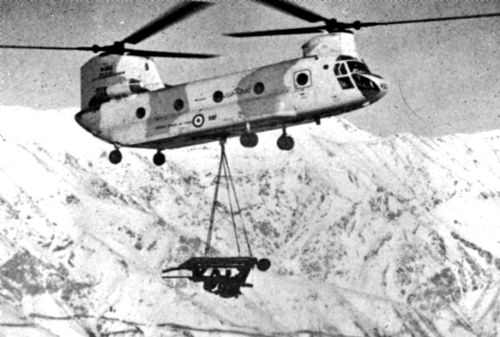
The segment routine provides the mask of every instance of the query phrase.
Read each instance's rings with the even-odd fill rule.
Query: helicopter
[[[326,17],[286,0],[255,0],[257,2],[310,23],[323,23],[319,26],[232,33],[224,34],[230,37],[241,38],[299,34],[318,34],[302,45],[302,57],[244,71],[177,85],[164,84],[152,57],[199,58],[210,58],[218,55],[145,50],[128,48],[126,44],[136,44],[172,25],[214,4],[201,1],[182,2],[125,38],[112,44],[74,47],[52,46],[0,45],[0,48],[84,51],[98,53],[81,67],[81,109],[75,116],[76,122],[94,136],[113,145],[114,149],[109,154],[109,161],[115,165],[122,161],[121,147],[156,149],[153,163],[160,166],[167,161],[162,151],[235,137],[239,137],[242,147],[253,148],[258,144],[258,132],[282,128],[282,133],[277,140],[279,150],[290,151],[294,146],[294,138],[286,132],[288,127],[306,123],[320,124],[321,119],[346,113],[369,106],[384,97],[389,89],[387,83],[380,75],[372,73],[357,51],[353,31],[368,27],[493,17],[500,13],[394,21],[342,22]]]

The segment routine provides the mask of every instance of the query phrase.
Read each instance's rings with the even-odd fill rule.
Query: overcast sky
[[[389,94],[374,105],[351,113],[346,117],[354,124],[375,134],[384,135],[409,131],[419,134],[438,135],[500,128],[500,17],[486,19],[368,28],[355,33],[358,50],[373,72],[383,76],[389,83]],[[224,32],[304,26],[309,25],[298,19],[250,1],[215,1],[216,5],[181,22],[139,44],[138,48],[175,51],[217,53],[223,57],[206,60],[156,59],[165,83],[175,84],[265,65],[301,56],[301,45],[314,35],[237,39],[221,36]],[[1,0],[0,43],[75,46],[103,45],[121,39],[175,4],[171,1],[86,1],[82,0],[50,1]],[[11,50],[0,50],[0,104],[25,106],[45,109],[73,107],[78,111],[80,90],[79,81],[80,66],[93,56],[90,52],[70,52]],[[441,1],[385,1],[381,0],[361,1],[318,1],[302,0],[300,4],[325,16],[348,21],[376,21],[500,12],[500,0]]]

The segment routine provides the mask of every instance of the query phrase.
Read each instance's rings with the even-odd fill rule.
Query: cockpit
[[[367,65],[362,61],[349,56],[341,56],[338,57],[334,66],[334,73],[340,85],[343,90],[355,89],[356,87],[364,96],[370,100],[377,100],[386,94],[387,90],[387,85],[380,76],[371,73]]]
[[[370,74],[370,71],[365,63],[357,60],[353,60],[351,61],[347,61],[347,64],[349,69],[351,73],[359,72],[363,73]]]

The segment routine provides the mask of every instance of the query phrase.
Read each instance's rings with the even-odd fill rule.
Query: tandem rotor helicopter
[[[165,162],[164,150],[204,143],[239,136],[243,147],[255,147],[258,142],[257,132],[275,129],[284,130],[276,142],[280,150],[292,150],[295,141],[286,131],[287,127],[304,123],[319,122],[323,118],[338,115],[368,106],[382,98],[387,92],[388,86],[382,77],[372,73],[357,52],[353,31],[368,27],[492,17],[500,16],[500,13],[394,21],[354,22],[342,22],[318,14],[286,0],[255,0],[258,2],[311,23],[323,23],[319,26],[225,34],[232,37],[255,37],[297,34],[319,34],[302,45],[303,57],[245,71],[173,86],[163,83],[152,57],[210,58],[217,55],[129,49],[125,44],[135,44],[213,4],[200,1],[187,1],[179,4],[122,40],[103,46],[98,45],[73,47],[55,46],[0,45],[1,48],[99,52],[81,67],[81,110],[74,118],[84,129],[116,147],[109,155],[110,162],[117,165],[122,159],[120,148],[125,147],[157,149],[152,161],[159,166]]]

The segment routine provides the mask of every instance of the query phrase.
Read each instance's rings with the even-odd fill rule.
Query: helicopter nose
[[[352,75],[352,76],[358,88],[361,92],[370,102],[374,102],[380,99],[387,94],[388,86],[384,79],[377,75],[360,73],[356,73]]]
[[[378,95],[377,98],[378,99],[380,99],[386,95],[388,91],[388,85],[386,81],[382,78],[380,78],[377,83],[380,90]]]

